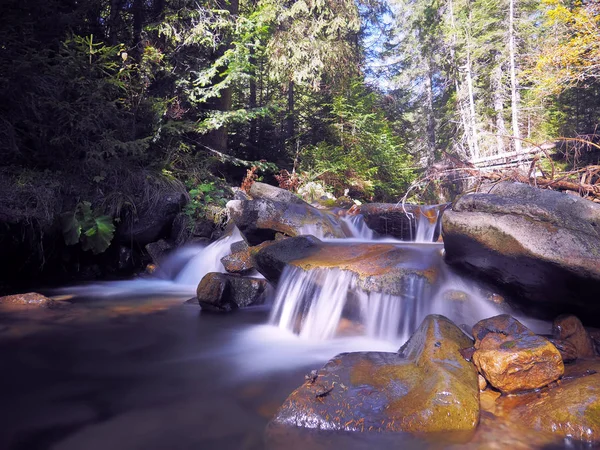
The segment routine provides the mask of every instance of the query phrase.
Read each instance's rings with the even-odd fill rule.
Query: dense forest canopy
[[[0,143],[4,162],[17,171],[22,169],[83,174],[93,187],[122,170],[145,170],[188,183],[188,188],[226,178],[239,184],[247,168],[255,167],[256,174],[269,177],[285,169],[303,183],[317,180],[336,195],[348,192],[355,198],[396,201],[419,172],[447,154],[468,161],[563,137],[594,137],[600,114],[600,18],[598,1],[526,0],[158,0],[49,0],[41,4],[27,0],[4,0],[0,31]]]

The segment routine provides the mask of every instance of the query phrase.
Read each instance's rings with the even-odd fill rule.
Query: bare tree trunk
[[[515,10],[515,4],[516,0],[509,0],[509,54],[510,64],[511,86],[511,99],[512,121],[512,127],[513,139],[515,151],[521,151],[521,146],[519,126],[519,98],[517,89],[516,68],[516,55],[515,32],[514,26]]]
[[[294,141],[295,133],[295,116],[294,118],[295,110],[294,87],[294,82],[290,81],[288,85],[288,102],[287,106],[286,129],[286,138],[290,148],[295,149]]]
[[[504,92],[502,80],[503,76],[502,66],[500,61],[500,57],[499,53],[496,57],[497,64],[492,73],[492,83],[494,108],[496,115],[496,134],[497,150],[498,154],[504,153],[505,151],[504,139],[507,134],[506,126],[504,118]]]
[[[427,120],[428,153],[427,158],[428,164],[431,164],[435,160],[436,138],[436,133],[435,129],[436,125],[434,114],[433,89],[433,70],[432,63],[429,59],[428,64],[428,75],[426,79],[427,83],[426,88],[426,98]]]
[[[457,108],[463,129],[463,138],[466,138],[468,150],[468,154],[464,154],[465,158],[469,160],[473,159],[475,154],[472,141],[469,130],[469,121],[463,103],[463,95],[461,86],[460,65],[456,55],[457,37],[456,27],[453,8],[453,0],[449,0],[449,5],[450,25],[452,32],[450,49],[451,59],[456,73],[455,80],[456,100]]]
[[[472,69],[470,51],[470,43],[469,38],[467,38],[466,53],[467,51],[466,70],[466,79],[468,91],[471,133],[473,153],[475,159],[479,158],[479,152],[478,137],[476,121],[476,113],[475,108],[473,84]]]

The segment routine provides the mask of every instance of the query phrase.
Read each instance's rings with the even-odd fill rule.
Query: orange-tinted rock
[[[67,303],[53,300],[38,293],[32,292],[30,293],[18,294],[0,297],[0,305],[15,306],[39,307],[53,309],[60,308],[70,305]]]
[[[290,265],[306,270],[321,268],[335,268],[352,272],[358,276],[358,286],[367,291],[388,293],[394,295],[403,294],[408,281],[419,281],[427,285],[433,285],[440,273],[442,246],[429,244],[421,247],[410,244],[393,244],[385,243],[349,245],[343,242],[323,242],[312,236],[300,236],[276,242],[257,252],[252,251],[256,268],[270,281],[276,281],[286,266]],[[437,261],[434,265],[430,261]]]
[[[556,380],[564,374],[564,367],[561,355],[555,346],[543,337],[535,334],[510,315],[500,315],[478,322],[473,328],[476,350],[473,355],[473,360],[479,371],[491,385],[504,393],[514,393],[543,387]]]
[[[578,358],[587,358],[595,356],[594,344],[590,336],[583,326],[580,320],[575,315],[563,315],[555,318],[553,325],[553,330],[554,338],[568,341],[570,343],[575,347]]]
[[[596,360],[592,361],[581,361],[569,367],[564,379],[556,386],[534,393],[521,396],[511,401],[518,403],[508,412],[508,417],[515,422],[536,430],[550,432],[579,441],[595,443],[600,443],[600,361]],[[504,401],[511,402],[510,398]]]
[[[479,419],[479,392],[475,367],[462,358],[458,349],[472,345],[472,341],[452,322],[441,316],[428,316],[408,342],[396,353],[347,353],[338,355],[317,372],[307,376],[306,382],[289,396],[274,418],[275,424],[329,430],[372,431],[446,432],[475,430]]]
[[[549,341],[557,348],[561,355],[563,362],[568,363],[575,361],[578,357],[578,352],[576,347],[570,342],[566,340],[550,338]]]
[[[249,249],[241,252],[233,253],[222,258],[221,257],[221,262],[226,271],[230,273],[235,273],[244,274],[249,272],[253,270],[254,266],[251,255]]]
[[[478,384],[480,391],[481,391],[485,390],[487,386],[487,382],[485,378],[480,374],[478,376]]]

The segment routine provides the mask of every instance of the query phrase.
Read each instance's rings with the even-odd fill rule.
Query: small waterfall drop
[[[422,243],[425,242],[433,242],[436,230],[438,227],[438,223],[441,217],[440,210],[438,205],[433,205],[431,206],[420,206],[419,213],[415,223],[416,233],[414,241]]]
[[[405,342],[428,314],[442,314],[458,324],[472,325],[479,320],[502,313],[498,307],[486,298],[481,288],[472,282],[467,283],[443,264],[441,254],[437,253],[439,259],[429,261],[432,267],[437,266],[441,273],[432,284],[423,276],[408,273],[402,278],[399,295],[361,290],[358,276],[352,272],[338,269],[315,268],[307,271],[296,267],[288,267],[284,270],[277,289],[270,319],[271,324],[295,333],[304,339],[323,340],[350,333],[397,343]]]
[[[345,230],[349,235],[346,237],[351,238],[356,238],[362,240],[372,240],[375,238],[375,234],[366,224],[364,218],[360,213],[355,215],[344,216],[340,217],[340,221],[344,226]]]
[[[192,285],[197,286],[200,281],[207,273],[214,272],[226,272],[221,262],[221,258],[231,253],[231,245],[242,240],[241,234],[237,227],[234,227],[231,233],[222,237],[196,253],[175,276],[172,280],[176,283],[186,285]],[[166,259],[163,265],[168,267],[170,261]]]

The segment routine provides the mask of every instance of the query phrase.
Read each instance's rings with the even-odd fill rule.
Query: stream
[[[293,437],[275,434],[265,439],[265,427],[288,395],[303,382],[306,375],[340,352],[356,351],[396,351],[428,314],[437,313],[469,326],[479,320],[505,311],[485,298],[484,289],[459,277],[443,263],[443,245],[431,242],[435,225],[425,221],[418,229],[416,242],[380,240],[412,251],[423,265],[439,267],[443,275],[433,288],[408,282],[401,295],[368,294],[359,288],[355,277],[338,269],[287,270],[266,305],[241,310],[229,315],[203,313],[197,304],[187,304],[203,275],[212,271],[224,271],[219,259],[229,253],[230,244],[241,239],[238,231],[206,247],[184,247],[166,258],[157,274],[127,281],[109,282],[70,287],[46,294],[68,297],[75,305],[70,311],[52,316],[45,313],[3,314],[0,344],[2,367],[0,389],[0,448],[20,450],[55,449],[65,450],[124,449],[202,449],[399,448],[439,448],[447,445],[396,434],[320,433],[300,430]],[[333,245],[351,245],[378,240],[358,218],[348,219],[349,239],[336,240]],[[548,332],[549,324],[520,317],[531,329]],[[447,301],[454,291],[466,294],[467,300]]]

